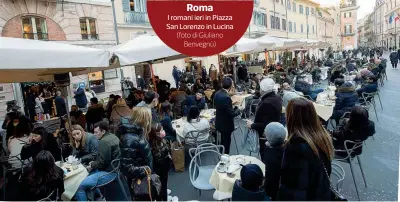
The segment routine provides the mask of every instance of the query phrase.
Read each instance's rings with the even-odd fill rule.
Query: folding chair
[[[355,157],[357,158],[358,164],[359,164],[363,179],[366,188],[367,186],[367,185],[364,172],[363,170],[361,161],[359,155],[355,155],[354,153],[356,149],[358,149],[362,147],[363,142],[359,141],[353,142],[355,141],[346,140],[344,143],[345,150],[335,150],[335,160],[338,161],[342,162],[347,163],[351,166],[350,167],[352,174],[354,184],[356,189],[357,195],[359,200],[361,200],[360,197],[358,188],[357,183],[355,177],[354,170],[352,162]],[[348,145],[349,144],[353,144],[353,145],[350,149]],[[346,155],[345,156],[339,155],[338,156],[338,152],[340,154]]]
[[[255,116],[256,111],[257,107],[261,101],[261,99],[255,99],[251,100],[250,106],[250,110],[249,115],[251,115],[247,118],[252,118],[250,117]],[[254,113],[253,111],[254,108]]]

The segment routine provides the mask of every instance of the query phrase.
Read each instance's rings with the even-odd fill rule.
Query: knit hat
[[[265,128],[264,133],[268,142],[269,145],[273,147],[276,146],[280,146],[285,142],[287,135],[287,130],[281,123],[275,122],[270,122]]]
[[[261,169],[258,165],[254,164],[246,164],[248,165],[243,165],[240,174],[240,176],[242,183],[243,188],[250,190],[255,190],[262,186],[263,182],[263,177],[264,179],[263,173]]]
[[[263,79],[260,83],[260,89],[262,93],[269,93],[274,91],[274,89],[275,83],[273,79],[269,78],[267,78]]]

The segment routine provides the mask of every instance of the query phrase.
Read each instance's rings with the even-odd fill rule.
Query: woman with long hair
[[[71,130],[70,138],[70,143],[73,149],[72,154],[78,158],[80,158],[82,163],[88,163],[91,161],[95,160],[95,158],[98,152],[98,140],[93,134],[89,133],[88,133],[79,125],[72,125]]]
[[[161,124],[152,125],[152,129],[149,135],[149,142],[151,147],[153,158],[153,167],[154,171],[160,178],[161,184],[162,186],[160,196],[157,200],[162,201],[167,201],[168,196],[167,191],[168,173],[170,169],[171,163],[172,161],[170,153],[170,146],[166,140],[166,133],[163,128]]]
[[[368,111],[364,108],[360,106],[356,106],[352,108],[349,119],[344,119],[342,123],[341,121],[336,129],[333,134],[333,139],[334,147],[338,150],[345,150],[344,141],[349,140],[354,142],[361,141],[365,141],[369,137],[375,135],[375,127],[374,122],[369,120],[369,115]],[[356,148],[353,154],[356,155],[360,155],[362,152],[362,145],[358,148]],[[347,156],[347,152],[336,152],[337,155],[342,156]],[[348,143],[350,144],[346,144],[347,148],[351,148],[355,145]]]
[[[324,201],[331,200],[331,193],[329,177],[331,172],[331,162],[334,152],[331,138],[327,131],[322,126],[312,102],[304,98],[295,98],[290,101],[286,111],[287,119],[288,139],[286,144],[282,161],[280,186],[277,195],[277,200],[282,201],[300,201],[304,200],[309,201]]]
[[[22,158],[20,154],[24,145],[28,143],[30,138],[29,136],[30,134],[30,124],[27,122],[22,121],[18,118],[12,120],[13,122],[8,125],[13,127],[13,131],[15,131],[11,137],[9,137],[7,147],[8,145],[9,156],[17,156],[18,158]],[[21,161],[15,157],[9,159],[9,162],[13,168],[21,168],[21,167],[23,163],[27,163],[27,159],[26,161]]]
[[[42,127],[38,127],[32,131],[30,138],[27,144],[22,147],[21,154],[20,153],[22,161],[23,160],[35,157],[37,154],[43,150],[46,150],[50,152],[53,156],[56,161],[60,161],[61,159],[61,150],[54,136],[46,131],[46,129]]]
[[[146,174],[144,166],[150,167],[148,168],[153,169],[153,157],[151,152],[151,148],[148,141],[149,134],[151,130],[152,117],[151,112],[147,107],[134,107],[132,111],[132,118],[130,123],[124,121],[120,127],[121,137],[121,170],[124,175],[128,178],[128,184],[132,184],[133,180],[144,177]],[[142,198],[137,200],[143,200]]]
[[[176,139],[176,132],[174,128],[172,126],[172,121],[171,106],[169,102],[165,102],[161,104],[160,111],[159,116],[160,114],[160,122],[166,134],[166,139],[170,140],[171,141],[175,141]]]
[[[56,201],[56,199],[60,199],[61,196],[64,191],[64,173],[62,169],[55,165],[55,160],[52,154],[48,151],[41,150],[35,157],[31,166],[25,171],[21,177],[21,187],[19,196],[22,197],[17,200],[26,201],[37,201],[49,197],[51,200]]]

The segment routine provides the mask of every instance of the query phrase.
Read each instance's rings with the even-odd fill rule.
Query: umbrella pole
[[[150,69],[152,76],[152,80],[154,88],[154,91],[157,92],[157,90],[155,78],[153,67],[152,63],[149,63]]]

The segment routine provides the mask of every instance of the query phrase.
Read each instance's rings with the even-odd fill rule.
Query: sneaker
[[[172,192],[170,189],[167,189],[167,193],[169,196]]]

